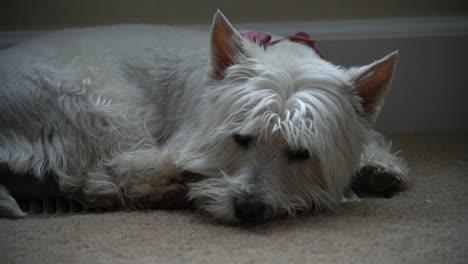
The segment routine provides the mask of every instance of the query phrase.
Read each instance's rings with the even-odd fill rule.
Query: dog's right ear
[[[228,67],[234,64],[235,59],[243,53],[242,40],[241,36],[232,26],[222,13],[218,9],[214,16],[211,31],[211,62],[213,69],[213,76],[217,79],[223,79],[225,71]]]

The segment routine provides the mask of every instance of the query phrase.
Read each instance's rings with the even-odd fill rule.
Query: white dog
[[[390,145],[371,128],[378,115],[391,82],[397,59],[396,52],[367,66],[344,69],[322,59],[311,39],[304,34],[297,34],[284,40],[270,44],[268,34],[244,37],[234,29],[219,11],[215,15],[210,35],[206,33],[159,26],[120,26],[79,29],[53,33],[0,52],[0,163],[11,175],[2,177],[4,182],[18,174],[39,179],[52,178],[58,184],[60,192],[91,206],[102,206],[116,208],[157,208],[166,191],[181,191],[200,208],[217,219],[230,222],[258,223],[280,215],[294,215],[299,211],[335,208],[352,185],[353,175],[360,190],[380,194],[389,194],[399,188],[407,170],[403,161],[390,151]],[[20,217],[25,215],[9,191],[23,181],[18,181],[11,187],[6,184],[0,185],[0,212],[3,216]]]

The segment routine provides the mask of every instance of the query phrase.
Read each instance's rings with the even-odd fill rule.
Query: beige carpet
[[[320,214],[291,219],[283,219],[255,227],[238,227],[221,225],[193,212],[168,212],[164,211],[58,216],[38,216],[21,220],[0,219],[0,263],[468,263],[468,135],[457,135],[445,136],[427,135],[395,137],[395,144],[402,149],[410,164],[412,183],[410,189],[390,199],[369,199],[357,204],[347,204],[335,214]]]

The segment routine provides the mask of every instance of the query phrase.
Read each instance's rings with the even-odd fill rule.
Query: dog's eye
[[[247,149],[250,144],[253,140],[253,136],[249,135],[245,135],[235,134],[233,137],[235,142],[240,146]]]
[[[289,162],[304,161],[310,158],[310,154],[308,150],[306,149],[299,149],[295,150],[287,150],[287,152],[286,154]]]

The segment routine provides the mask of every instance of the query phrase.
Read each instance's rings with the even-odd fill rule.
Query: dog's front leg
[[[398,152],[392,152],[390,141],[386,140],[382,135],[374,131],[370,131],[370,141],[365,146],[361,159],[360,168],[354,177],[352,186],[356,193],[378,195],[386,197],[391,197],[393,193],[399,191],[404,187],[405,179],[408,173],[408,168],[404,160],[398,156]]]
[[[139,208],[180,209],[184,207],[185,197],[189,189],[185,186],[186,174],[175,166],[176,154],[168,149],[161,150],[156,148],[147,149],[124,153],[118,156],[106,163],[106,167],[109,172],[115,178],[115,183],[121,191],[127,206]]]

